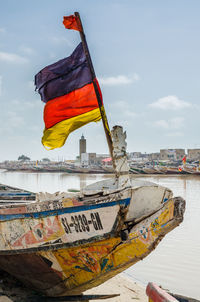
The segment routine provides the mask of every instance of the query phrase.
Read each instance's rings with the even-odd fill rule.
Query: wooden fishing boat
[[[18,200],[14,198],[10,200],[7,193],[7,199],[0,203],[0,268],[11,274],[32,288],[48,296],[73,295],[78,295],[88,289],[98,285],[142,259],[152,252],[164,236],[182,222],[186,202],[180,197],[174,197],[171,190],[153,183],[130,178],[126,152],[126,134],[120,126],[116,126],[110,131],[92,67],[81,23],[79,13],[72,16],[67,17],[68,27],[80,30],[85,55],[88,60],[92,75],[92,82],[99,104],[100,111],[113,164],[115,174],[113,178],[90,185],[79,192],[67,192],[51,194],[47,193],[32,194],[32,200]],[[43,139],[43,144],[51,147],[60,143],[58,132],[53,136],[54,128],[45,128]],[[43,70],[48,79],[47,85],[53,81],[55,65]],[[73,130],[77,127],[77,117],[71,119],[76,121]],[[39,88],[44,90],[46,84],[43,83]],[[60,124],[56,119],[56,132]],[[55,104],[52,100],[47,107]],[[64,82],[63,73],[59,75]],[[56,70],[56,81],[59,74]],[[78,71],[70,67],[72,71]]]
[[[35,202],[18,203],[12,202],[0,206],[0,227],[1,231],[0,244],[0,267],[23,282],[28,286],[47,295],[53,296],[79,294],[86,290],[103,282],[132,265],[149,254],[166,234],[177,226],[183,220],[184,204],[183,198],[172,198],[172,192],[165,188],[154,184],[132,179],[131,185],[120,189],[116,185],[114,179],[97,183],[85,188],[80,194],[37,194]]]
[[[7,185],[0,184],[0,204],[4,205],[7,203],[13,202],[16,203],[25,203],[28,201],[35,201],[35,197],[36,195],[35,193],[24,190],[17,188],[12,187]]]

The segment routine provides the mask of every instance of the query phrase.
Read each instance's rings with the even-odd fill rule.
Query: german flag
[[[96,82],[99,90],[100,95],[102,98],[99,86],[96,79],[92,79],[91,73],[83,49],[82,43],[81,42],[70,56],[44,68],[35,77],[35,82],[36,88],[40,94],[42,101],[46,103],[44,110],[44,119],[45,127],[42,139],[42,143],[46,148],[51,149],[57,148],[63,146],[69,134],[73,131],[81,127],[90,122],[96,122],[100,120],[101,116],[93,83]]]

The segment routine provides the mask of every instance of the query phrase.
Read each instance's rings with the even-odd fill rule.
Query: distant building
[[[160,158],[160,153],[158,152],[156,153],[150,153],[149,156],[149,160],[159,160]]]
[[[188,149],[187,152],[188,155],[187,156],[188,159],[193,160],[200,160],[200,149]]]
[[[160,152],[160,160],[182,160],[182,159],[185,155],[185,150],[183,149],[161,149]]]
[[[96,164],[101,166],[103,162],[103,160],[108,158],[111,156],[108,154],[96,154]]]
[[[82,153],[86,153],[86,140],[83,135],[82,133],[81,139],[79,141],[79,157],[81,161],[81,155]]]
[[[182,160],[185,155],[185,149],[175,149],[176,151],[176,160]]]
[[[130,152],[129,154],[129,158],[132,159],[137,158],[141,158],[142,157],[142,153],[140,152]]]
[[[81,164],[82,166],[86,166],[95,165],[96,163],[96,153],[81,153]]]
[[[96,154],[97,158],[100,158],[104,159],[109,157],[111,155],[107,154],[97,154],[97,156]]]

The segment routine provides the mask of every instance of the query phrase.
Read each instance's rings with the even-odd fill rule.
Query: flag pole
[[[78,12],[75,12],[74,14],[79,21],[81,26],[82,31],[79,31],[84,51],[89,67],[92,76],[92,80],[94,87],[98,103],[100,111],[104,129],[106,136],[107,141],[109,149],[113,164],[114,170],[115,168],[115,164],[113,154],[113,144],[111,135],[107,118],[105,110],[103,104],[101,96],[97,85],[95,72],[89,51],[85,35],[82,24],[80,16]]]

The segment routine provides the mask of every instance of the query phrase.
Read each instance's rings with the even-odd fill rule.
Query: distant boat
[[[90,66],[92,75],[91,82],[87,88],[89,92],[94,88],[99,104],[99,108],[94,109],[94,114],[98,115],[100,111],[111,156],[115,175],[111,178],[88,186],[80,192],[44,193],[33,194],[22,190],[20,195],[19,190],[2,186],[0,192],[1,201],[0,212],[0,267],[32,288],[49,296],[72,295],[78,295],[86,290],[102,283],[131,266],[151,253],[166,234],[179,225],[182,221],[185,208],[185,201],[180,197],[173,197],[172,191],[167,188],[149,182],[131,179],[129,175],[129,167],[126,156],[126,134],[120,126],[116,126],[110,131],[91,62],[79,14],[75,12],[75,16],[65,17],[65,23],[67,27],[80,31],[85,57],[81,52],[81,60],[78,59],[78,65],[70,67],[70,77],[65,73],[65,62],[77,62],[77,57],[72,56],[58,62],[59,68],[54,64],[46,68],[38,74],[38,87],[42,95],[48,92],[47,85],[52,85],[50,91],[54,88],[54,79],[57,83],[56,92],[60,89],[66,77],[69,82],[67,88],[75,82],[79,85],[82,79],[71,76],[71,72],[79,77],[81,73],[80,69]],[[49,106],[59,107],[56,102],[64,99],[57,96],[55,101],[49,100],[45,106],[47,125],[44,131],[43,144],[48,147],[61,146],[66,140],[65,132],[59,132],[69,126],[74,130],[89,117],[93,119],[90,111],[58,122],[57,118],[63,117],[65,112],[58,113],[54,116]],[[66,115],[74,114],[75,101]],[[47,78],[47,82],[41,84],[40,81],[43,76]],[[88,108],[88,102],[84,108],[78,108],[79,113]],[[79,91],[69,96],[79,95]],[[52,127],[52,120],[56,123]],[[31,200],[27,197],[31,195]]]

